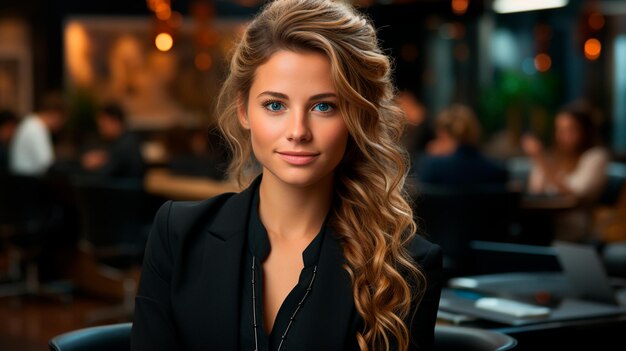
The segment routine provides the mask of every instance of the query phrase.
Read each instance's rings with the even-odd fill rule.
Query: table
[[[209,178],[180,175],[174,174],[165,169],[152,169],[147,172],[144,179],[144,186],[147,192],[151,194],[175,200],[203,200],[227,192],[237,192],[240,190],[238,186],[231,182],[214,180]]]
[[[502,296],[509,298],[517,297],[523,299],[534,295],[538,292],[551,294],[560,300],[553,303],[555,314],[578,314],[577,318],[547,319],[524,324],[506,323],[472,313],[468,306],[462,306],[451,313],[450,304],[456,301],[450,301],[452,289],[444,289],[442,303],[439,308],[444,312],[439,317],[453,323],[503,332],[516,338],[519,344],[516,350],[542,350],[546,349],[565,350],[587,350],[626,349],[626,339],[623,335],[623,330],[626,330],[626,308],[608,305],[599,306],[587,315],[576,310],[571,310],[572,306],[582,306],[586,302],[578,303],[572,299],[566,279],[558,272],[541,273],[514,273],[468,277],[450,281],[450,285],[455,288],[463,288],[470,294],[475,293]],[[468,305],[460,300],[459,304]],[[465,313],[456,312],[465,309]],[[613,345],[622,345],[614,349]]]

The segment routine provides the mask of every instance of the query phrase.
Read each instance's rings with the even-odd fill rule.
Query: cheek
[[[249,116],[249,122],[251,138],[254,147],[259,148],[266,147],[272,144],[280,137],[281,133],[281,129],[279,123],[273,123],[269,120],[265,118],[257,116]]]
[[[343,157],[346,147],[349,133],[345,125],[342,120],[341,122],[330,123],[324,126],[323,133],[319,134],[323,140],[319,140],[326,146],[328,150],[333,152],[333,156],[335,156],[339,158]]]

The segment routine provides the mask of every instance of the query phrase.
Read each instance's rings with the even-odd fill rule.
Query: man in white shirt
[[[54,151],[52,141],[52,134],[59,131],[63,126],[65,122],[65,108],[62,98],[55,96],[45,98],[41,111],[23,118],[16,131],[9,150],[9,168],[12,173],[20,175],[31,176],[43,176],[54,162]]]

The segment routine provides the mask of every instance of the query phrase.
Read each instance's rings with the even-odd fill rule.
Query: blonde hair
[[[440,113],[436,120],[436,128],[447,132],[457,143],[467,145],[478,145],[480,140],[481,129],[477,118],[472,109],[464,105],[456,104],[446,109]]]
[[[339,236],[347,264],[343,266],[351,276],[355,306],[364,321],[364,329],[356,335],[361,350],[389,350],[395,341],[399,350],[406,350],[410,342],[409,329],[405,321],[413,307],[418,304],[425,288],[426,279],[406,249],[415,235],[416,227],[404,189],[407,167],[407,156],[398,144],[404,124],[403,114],[393,101],[394,93],[390,78],[390,61],[379,48],[374,27],[353,8],[339,1],[325,0],[277,0],[268,4],[249,26],[234,51],[230,64],[230,73],[224,84],[217,104],[219,125],[231,148],[233,158],[228,171],[244,186],[250,179],[246,171],[253,162],[249,132],[240,126],[237,117],[238,104],[247,97],[257,69],[279,50],[288,50],[297,52],[312,51],[324,54],[331,62],[332,78],[339,97],[338,106],[349,132],[348,146],[342,161],[335,171],[335,195],[331,225]]]

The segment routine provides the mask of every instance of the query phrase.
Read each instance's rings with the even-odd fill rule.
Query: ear
[[[244,99],[240,94],[237,99],[237,109],[238,119],[240,124],[244,129],[249,130],[250,128],[247,111],[247,105]]]

